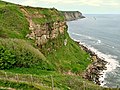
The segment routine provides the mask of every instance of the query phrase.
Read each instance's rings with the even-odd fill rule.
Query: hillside
[[[47,8],[33,7],[17,5],[6,2],[0,1],[0,89],[4,88],[6,89],[10,88],[14,89],[33,90],[51,90],[49,89],[53,88],[56,90],[94,90],[95,88],[102,89],[106,89],[101,87],[97,85],[96,85],[92,82],[82,79],[82,75],[84,71],[91,62],[91,60],[90,55],[80,48],[79,44],[72,40],[69,36],[67,32],[68,27],[67,27],[63,13],[59,12],[57,9],[53,8]]]

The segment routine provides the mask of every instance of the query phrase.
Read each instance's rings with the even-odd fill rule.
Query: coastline
[[[99,82],[100,86],[108,88],[116,88],[118,86],[120,87],[118,84],[120,84],[119,76],[120,74],[120,55],[119,42],[117,42],[118,38],[117,37],[113,37],[113,39],[111,39],[112,35],[114,35],[114,31],[113,33],[109,33],[103,30],[105,29],[102,29],[102,30],[95,24],[100,25],[105,25],[105,23],[102,23],[103,22],[99,20],[99,16],[101,16],[101,19],[104,21],[108,20],[112,21],[113,21],[112,19],[110,20],[110,18],[104,18],[104,16],[108,17],[107,16],[108,15],[96,15],[97,18],[98,16],[98,20],[96,20],[101,22],[101,23],[97,22],[93,22],[93,23],[95,26],[96,27],[91,26],[91,21],[94,21],[93,17],[91,17],[95,15],[89,15],[85,17],[89,17],[89,18],[82,21],[82,23],[80,19],[80,21],[68,22],[69,30],[70,37],[80,45],[81,48],[81,45],[86,47],[88,51],[88,49],[93,52],[101,59],[107,62],[105,66],[106,68],[104,70],[100,70],[99,74]],[[106,30],[108,30],[110,29],[109,26],[105,26]],[[108,25],[112,26],[112,23],[108,23]],[[101,31],[105,33],[105,35],[102,34]],[[90,80],[93,81],[96,83],[95,80]],[[88,24],[88,27],[85,26]],[[116,31],[118,31],[117,28]],[[119,34],[120,33],[116,34],[119,35]],[[117,19],[116,21],[118,21]],[[73,25],[75,26],[72,26]]]
[[[84,78],[88,80],[92,81],[97,84],[99,85],[103,85],[101,84],[104,83],[104,79],[105,75],[102,74],[104,74],[103,71],[105,70],[106,71],[107,70],[107,66],[106,66],[108,62],[104,60],[104,58],[99,57],[95,52],[91,50],[86,46],[79,41],[73,40],[80,45],[81,49],[82,49],[88,53],[89,53],[92,61],[93,62],[89,65],[88,66],[83,75],[83,79]],[[100,79],[101,78],[103,79]]]
[[[97,57],[106,62],[106,63],[107,64],[103,65],[104,69],[98,71],[98,75],[95,74],[95,76],[93,75],[85,76],[86,72],[88,74],[92,74],[90,73],[91,71],[87,69],[89,68],[90,70],[90,68],[94,67],[94,65],[92,61],[93,66],[91,64],[91,66],[89,65],[83,76],[85,78],[98,84],[103,87],[110,88],[108,87],[115,88],[118,84],[119,82],[120,84],[119,75],[118,77],[119,71],[118,71],[120,68],[120,61],[119,63],[120,57],[118,56],[119,50],[119,48],[118,47],[114,45],[114,41],[111,42],[113,43],[106,42],[99,38],[94,37],[96,36],[91,36],[84,33],[85,31],[84,31],[80,33],[79,34],[80,30],[78,28],[76,29],[75,27],[76,26],[72,27],[71,28],[72,24],[77,26],[76,27],[80,24],[79,20],[78,22],[68,23],[69,29],[69,31],[68,31],[72,39],[77,42],[80,46],[81,47],[85,47],[81,49],[83,49],[91,55],[93,55],[93,58],[97,59],[96,58],[96,54],[97,56]],[[87,26],[86,25],[84,26],[84,23],[82,23],[83,25],[82,29],[86,29],[86,32],[89,29],[85,28],[83,28]],[[96,80],[96,78],[91,78],[94,77],[92,76],[97,77],[97,82],[95,82]],[[74,30],[75,28],[76,30],[75,31],[74,33]],[[95,32],[90,32],[93,33]],[[88,41],[90,40],[91,42]],[[95,29],[94,27],[93,29]],[[114,39],[116,39],[115,37]],[[102,48],[101,46],[102,44]],[[105,48],[105,52],[104,50]],[[95,57],[94,55],[95,53]],[[97,69],[96,67],[95,69]],[[91,73],[93,74],[95,73]],[[95,46],[96,45],[98,46]],[[91,57],[92,59],[92,56]]]

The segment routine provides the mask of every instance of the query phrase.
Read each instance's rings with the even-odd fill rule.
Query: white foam
[[[112,48],[115,48],[113,45]]]
[[[75,41],[78,42],[80,42],[80,40],[75,39],[71,38]]]
[[[104,86],[106,82],[104,82],[104,80],[106,77],[106,73],[110,72],[114,70],[118,67],[120,67],[119,62],[115,59],[117,59],[117,56],[114,56],[109,54],[105,54],[99,51],[93,47],[90,46],[85,44],[86,43],[81,43],[81,42],[79,43],[86,47],[90,50],[94,52],[99,58],[103,59],[109,63],[106,64],[107,70],[100,71],[102,72],[99,74],[102,74],[99,79],[101,83],[101,86]]]
[[[114,49],[115,47],[107,44],[106,46],[110,47]]]
[[[101,40],[99,40],[98,39],[97,44],[100,44],[101,42]]]
[[[71,33],[75,35],[84,37],[88,39],[92,39],[94,38],[86,35],[74,33]]]
[[[71,34],[75,35],[86,38],[87,39],[92,40],[95,45],[99,45],[103,42],[100,40],[96,39],[96,38],[85,35],[76,33],[73,33]]]
[[[95,45],[101,45],[102,43],[102,41],[101,40],[97,40],[97,38],[94,42]]]

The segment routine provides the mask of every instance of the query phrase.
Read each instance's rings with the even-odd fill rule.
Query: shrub
[[[14,67],[12,66],[16,63],[15,59],[15,55],[10,52],[10,50],[8,50],[2,46],[0,46],[0,69],[8,69],[12,67]]]
[[[42,64],[47,63],[43,54],[37,49],[36,49],[31,45],[24,40],[18,39],[4,39],[0,38],[0,44],[1,48],[0,52],[2,53],[0,53],[2,57],[1,56],[2,60],[1,59],[2,63],[0,63],[2,68],[2,66],[6,66],[7,67],[5,62],[10,63],[9,67],[8,68],[14,64],[14,66],[19,67],[28,67],[26,68],[38,65],[41,65],[40,67],[42,68]],[[4,65],[2,64],[4,61]]]

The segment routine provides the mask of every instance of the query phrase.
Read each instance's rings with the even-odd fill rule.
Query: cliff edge
[[[9,88],[27,90],[51,90],[51,88],[57,90],[82,90],[86,88],[86,89],[95,90],[95,88],[101,89],[102,87],[96,85],[82,78],[82,75],[84,71],[91,62],[91,60],[90,55],[81,48],[78,43],[77,43],[70,38],[68,32],[67,33],[68,28],[65,20],[72,20],[82,18],[82,14],[79,12],[65,12],[62,14],[61,12],[54,8],[45,8],[35,7],[23,6],[10,3],[6,2],[0,1],[0,90],[3,86],[3,88]]]
[[[70,21],[78,19],[85,18],[85,16],[83,16],[81,12],[77,11],[62,11],[62,12],[65,17],[65,18],[66,21]]]

